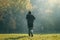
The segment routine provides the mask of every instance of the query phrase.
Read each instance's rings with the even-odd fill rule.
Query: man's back
[[[27,14],[26,18],[28,22],[29,23],[33,23],[35,18],[33,15],[29,14]]]

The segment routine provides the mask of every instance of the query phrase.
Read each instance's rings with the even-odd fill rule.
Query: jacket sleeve
[[[35,19],[35,17],[33,16],[34,21]]]
[[[28,19],[28,15],[26,15],[26,19]]]
[[[34,19],[35,21],[35,17],[33,15]]]

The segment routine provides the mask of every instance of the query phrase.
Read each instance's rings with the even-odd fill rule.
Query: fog
[[[36,19],[35,18],[34,25],[34,33],[60,33],[60,1],[58,0],[9,0],[3,1],[5,0],[0,0],[0,33],[28,33],[28,30],[27,26],[28,28],[27,23],[26,16],[29,10],[31,11],[32,15],[34,15]]]

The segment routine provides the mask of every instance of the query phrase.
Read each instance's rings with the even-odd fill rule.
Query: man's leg
[[[30,37],[30,28],[28,28],[28,34]]]
[[[33,28],[32,26],[30,30],[31,36],[32,38],[33,36]]]
[[[29,32],[31,32],[31,37],[33,37],[33,29]]]

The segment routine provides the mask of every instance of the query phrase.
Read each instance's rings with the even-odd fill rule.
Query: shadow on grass
[[[18,36],[20,37],[10,38],[6,38],[3,40],[18,40],[19,39],[29,37],[27,36]]]

